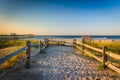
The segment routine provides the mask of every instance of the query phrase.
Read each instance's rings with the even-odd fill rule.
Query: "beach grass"
[[[26,46],[26,41],[28,40],[8,40],[6,41],[0,41],[0,49],[7,48],[5,47],[18,46]],[[40,42],[37,40],[31,40],[32,45],[33,44],[36,44]]]
[[[112,52],[116,54],[119,54],[120,56],[120,41],[110,41],[112,42],[105,40],[107,41],[98,41],[92,40],[94,41],[90,40],[88,40],[84,42],[89,45],[97,48],[102,49],[103,46],[107,46],[107,51]]]
[[[8,41],[0,41],[1,45],[0,43],[0,58],[1,58],[14,52],[25,46],[26,46],[26,40],[12,40]],[[0,73],[2,73],[14,65],[15,65],[15,63],[19,62],[22,58],[26,57],[26,51],[23,51],[23,52],[11,58],[5,62],[1,64],[0,65]],[[32,39],[31,44],[37,44],[40,42],[37,40],[33,40]],[[38,48],[36,47],[31,49],[32,51],[37,50],[34,48]]]

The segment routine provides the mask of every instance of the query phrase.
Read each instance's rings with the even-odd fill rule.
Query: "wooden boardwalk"
[[[27,69],[23,67],[25,65],[22,65],[17,69],[13,72],[7,75],[4,80],[120,80],[120,78],[119,74],[109,69],[107,69],[103,70],[99,69],[100,63],[93,59],[94,58],[89,58],[85,56],[73,48],[72,47],[64,46],[51,46],[47,48],[41,53],[43,54],[38,54],[32,57],[31,56],[31,60],[30,69]]]

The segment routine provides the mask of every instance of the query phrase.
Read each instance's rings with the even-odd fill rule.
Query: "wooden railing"
[[[0,58],[0,64],[1,64],[15,56],[23,52],[24,51],[26,51],[26,57],[23,58],[17,63],[4,73],[1,75],[0,76],[0,80],[2,80],[2,77],[3,79],[6,75],[7,74],[13,71],[18,67],[19,67],[19,65],[25,62],[25,68],[30,68],[30,58],[31,56],[36,55],[35,54],[32,55],[31,52],[31,48],[34,47],[38,46],[38,51],[37,49],[36,54],[38,53],[39,53],[44,49],[46,49],[44,48],[48,45],[49,41],[48,43],[49,40],[48,39],[44,39],[46,40],[42,42],[40,40],[39,44],[31,44],[31,41],[27,41],[26,43],[26,47],[24,47],[8,55],[4,57]]]
[[[107,46],[103,46],[103,49],[99,49],[88,45],[83,42],[85,42],[84,39],[83,37],[81,42],[79,42],[75,39],[74,38],[73,43],[74,47],[82,51],[80,52],[83,53],[84,55],[84,53],[89,55],[96,59],[97,60],[102,63],[103,66],[106,66],[119,73],[120,73],[120,68],[117,67],[111,64],[109,60],[108,62],[108,57],[112,58],[118,61],[120,61],[120,55],[114,54],[116,53],[108,52],[107,50]],[[95,54],[92,54],[92,51],[98,52],[98,54],[101,54],[102,56],[102,58],[98,58],[100,57],[93,55]],[[91,51],[89,50],[93,50]],[[120,67],[120,66],[119,65],[119,67]]]
[[[71,46],[72,46],[82,51],[80,52],[83,54],[87,54],[91,56],[95,59],[102,63],[103,67],[106,66],[119,73],[120,73],[120,68],[117,67],[110,63],[110,61],[108,61],[108,57],[112,58],[118,61],[120,61],[120,55],[114,54],[116,53],[108,52],[107,50],[107,46],[103,46],[103,48],[101,49],[96,48],[92,46],[85,44],[85,41],[83,37],[81,41],[77,41],[77,39],[73,39],[73,42],[67,42],[65,39],[65,42],[63,38],[63,40],[59,39],[59,41],[54,39],[48,40],[51,42],[55,42],[59,44],[61,43],[62,44],[67,45],[67,43]],[[97,53],[102,55],[102,58],[100,58],[97,56],[91,53],[93,53],[93,51],[98,52]],[[92,51],[90,51],[91,49]]]
[[[85,42],[83,37],[81,42],[79,42],[75,39],[74,38],[73,42],[69,42],[65,40],[59,40],[59,41],[54,39],[50,39],[46,38],[43,45],[43,42],[40,41],[39,44],[32,44],[32,46],[30,41],[27,41],[26,44],[27,44],[26,47],[24,47],[15,52],[13,52],[13,53],[2,58],[0,58],[0,64],[3,63],[16,55],[17,55],[26,50],[26,54],[27,56],[23,59],[21,60],[17,63],[5,73],[4,74],[0,76],[0,79],[2,79],[2,77],[5,77],[3,76],[14,70],[22,63],[25,62],[25,66],[26,68],[30,68],[30,57],[33,56],[29,53],[31,53],[31,47],[39,46],[37,47],[39,47],[38,51],[35,52],[37,53],[41,52],[41,50],[45,49],[45,48],[48,44],[52,44],[54,43],[59,45],[63,45],[72,46],[76,48],[81,50],[81,53],[90,55],[91,56],[100,62],[104,65],[105,65],[117,72],[120,73],[120,69],[117,67],[108,62],[108,57],[110,57],[117,60],[120,60],[120,55],[115,54],[110,52],[107,52],[106,49],[108,47],[104,46],[103,45],[103,49],[99,49],[88,45],[83,42]],[[92,51],[91,53],[90,50],[97,52],[101,54],[102,54],[102,58],[100,58],[97,56],[93,54],[92,55]]]

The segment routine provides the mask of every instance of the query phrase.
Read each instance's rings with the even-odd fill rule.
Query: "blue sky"
[[[92,35],[120,35],[120,0],[0,0],[0,20],[3,25],[1,25],[1,29],[0,32],[3,33],[11,33],[26,34],[33,33],[31,34],[46,35],[79,35],[83,34]]]

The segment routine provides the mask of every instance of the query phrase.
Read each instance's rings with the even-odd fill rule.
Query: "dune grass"
[[[103,46],[107,46],[107,51],[115,53],[120,55],[120,42],[118,41],[110,41],[112,42],[106,41],[101,41],[97,42],[99,41],[93,41],[95,40],[91,41],[87,40],[86,42],[85,40],[85,43],[91,46],[102,49]]]
[[[1,58],[12,53],[13,52],[14,52],[25,46],[26,46],[26,40],[12,40],[8,41],[0,41],[0,58]],[[23,51],[23,52],[13,57],[5,62],[1,64],[0,65],[0,74],[4,73],[4,71],[5,71],[14,65],[15,65],[15,63],[19,62],[22,58],[26,57],[26,51]],[[32,44],[37,44],[40,42],[36,40],[32,40],[31,43]],[[31,50],[35,50],[33,47]]]
[[[7,41],[0,41],[0,49],[1,49],[13,46],[26,46],[26,40],[9,40]],[[31,42],[32,44],[36,44],[40,41],[36,40],[32,40]]]

